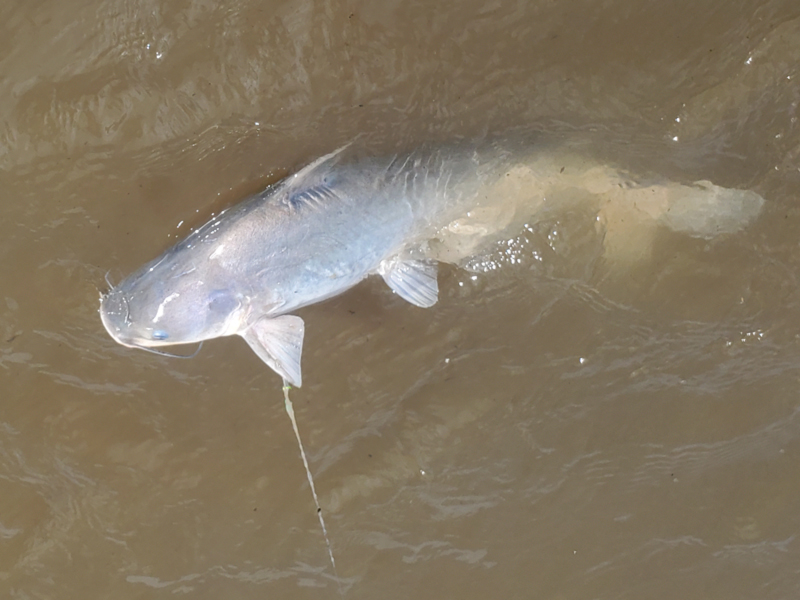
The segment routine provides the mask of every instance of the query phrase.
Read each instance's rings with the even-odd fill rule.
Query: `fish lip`
[[[117,343],[125,347],[132,348],[147,348],[171,345],[161,340],[152,340],[141,338],[134,338],[125,336],[122,329],[110,321],[108,313],[101,306],[100,311],[101,321],[109,336]]]
[[[118,316],[121,314],[116,311],[109,311],[106,303],[111,297],[114,290],[110,290],[107,294],[102,295],[99,311],[102,324],[111,338],[120,345],[131,348],[136,348],[135,343],[124,335],[123,329],[112,320],[112,316]],[[124,320],[126,325],[130,325],[130,318],[127,300],[124,296],[120,296],[126,310]]]
[[[139,337],[129,337],[124,335],[124,329],[115,324],[111,318],[111,314],[106,309],[102,301],[99,311],[102,324],[111,338],[117,343],[127,348],[148,350],[154,348],[175,345],[175,343],[169,340],[158,340]],[[125,325],[130,326],[130,319],[127,301],[124,296],[121,296],[126,308],[125,321]],[[113,314],[119,315],[118,312]]]
[[[101,312],[101,319],[108,334],[115,342],[125,347],[135,349],[146,349],[174,345],[168,342],[160,340],[153,340],[142,338],[127,338],[123,336],[121,330],[107,322],[105,318],[105,314]]]
[[[108,334],[114,341],[123,346],[130,347],[136,347],[122,335],[122,331],[108,320],[108,312],[103,311],[101,306],[100,313],[101,321]]]

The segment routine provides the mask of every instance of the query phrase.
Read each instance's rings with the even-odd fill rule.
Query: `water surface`
[[[447,265],[440,274],[440,303],[428,311],[409,306],[376,278],[333,300],[299,311],[307,323],[303,388],[292,393],[346,596],[352,598],[785,599],[800,592],[800,450],[798,233],[800,9],[794,1],[556,2],[343,2],[335,0],[254,2],[46,1],[4,3],[0,9],[0,283],[0,589],[11,598],[329,598],[339,596],[276,376],[237,338],[213,341],[190,361],[170,360],[118,346],[106,335],[97,314],[99,291],[153,257],[218,209],[353,139],[375,153],[529,127],[560,136],[589,135],[596,159],[643,175],[754,190],[768,200],[759,218],[743,231],[706,240],[660,229],[637,257],[609,254],[591,203],[547,215],[477,257],[488,268],[474,272]]]

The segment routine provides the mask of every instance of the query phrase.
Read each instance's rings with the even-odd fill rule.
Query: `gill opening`
[[[129,347],[131,347],[143,350],[158,355],[172,358],[189,359],[194,358],[199,352],[203,346],[203,342],[201,341],[198,346],[196,350],[191,354],[187,355],[176,354],[139,345],[134,344]]]

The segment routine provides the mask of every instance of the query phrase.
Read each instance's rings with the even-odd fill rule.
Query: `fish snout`
[[[106,330],[113,339],[122,345],[131,346],[132,341],[128,332],[130,325],[130,314],[127,300],[123,294],[113,290],[101,297],[100,312],[101,320]]]

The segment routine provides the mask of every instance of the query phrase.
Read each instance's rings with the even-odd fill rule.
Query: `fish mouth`
[[[121,294],[116,293],[112,290],[107,293],[101,295],[101,299],[99,311],[102,323],[110,336],[118,343],[125,346],[132,347],[134,342],[124,335],[123,329],[120,325],[120,320],[125,326],[129,327],[131,323],[130,318],[130,309],[126,298]]]
[[[126,347],[143,349],[148,350],[155,347],[171,345],[168,341],[138,337],[127,335],[123,327],[119,326],[116,321],[117,313],[105,309],[105,307],[102,303],[99,312],[104,327],[112,339],[119,344]],[[125,320],[125,326],[130,326],[127,314]]]
[[[168,345],[168,343],[160,342],[155,342],[148,340],[150,343],[149,345],[135,344],[131,344],[120,342],[119,343],[127,347],[142,350],[161,356],[172,358],[190,359],[195,357],[200,351],[203,345],[203,341],[198,342],[197,348],[190,354],[179,354],[158,349],[156,348]]]
[[[161,340],[147,339],[131,336],[127,330],[132,324],[128,299],[123,295],[112,290],[106,294],[101,295],[101,302],[99,312],[104,327],[113,340],[121,345],[132,348],[145,348],[150,346],[167,345]]]
[[[195,357],[199,352],[204,342],[200,341],[196,350],[190,354],[178,354],[156,349],[160,347],[171,345],[168,341],[152,339],[136,338],[124,336],[122,329],[114,323],[112,317],[115,313],[105,309],[104,302],[109,295],[107,295],[101,298],[101,306],[99,311],[103,325],[110,336],[113,340],[124,347],[142,350],[165,357],[186,359]],[[129,313],[126,313],[125,322],[129,325]],[[126,300],[124,305],[128,306]]]

